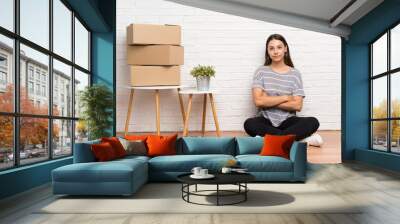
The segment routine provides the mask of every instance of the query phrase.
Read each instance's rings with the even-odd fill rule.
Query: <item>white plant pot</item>
[[[197,90],[200,91],[208,91],[210,87],[210,77],[196,77],[197,85]]]

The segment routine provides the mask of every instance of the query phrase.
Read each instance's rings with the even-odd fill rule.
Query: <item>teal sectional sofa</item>
[[[220,137],[184,137],[178,139],[176,145],[177,155],[151,157],[141,156],[129,156],[121,159],[105,162],[96,162],[89,145],[99,142],[95,141],[75,144],[74,163],[52,170],[52,185],[54,194],[81,195],[132,195],[143,185],[148,182],[176,181],[176,177],[181,174],[190,172],[192,168],[198,166],[209,169],[210,172],[219,172],[228,160],[235,159],[242,168],[247,168],[249,172],[255,176],[257,182],[304,182],[306,178],[307,155],[305,143],[295,142],[292,146],[289,159],[273,156],[262,156],[258,155],[263,145],[263,137]]]

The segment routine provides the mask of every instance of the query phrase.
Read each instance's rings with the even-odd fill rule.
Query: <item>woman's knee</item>
[[[320,125],[320,124],[317,118],[313,117],[308,117],[308,122],[314,131],[314,132],[317,131]]]
[[[254,137],[256,135],[255,131],[256,133],[256,128],[257,122],[255,118],[249,118],[245,120],[244,124],[244,128],[247,134],[249,134],[249,135]]]

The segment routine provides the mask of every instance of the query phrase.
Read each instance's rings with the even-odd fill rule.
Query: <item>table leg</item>
[[[178,95],[180,106],[181,113],[182,115],[183,123],[185,123],[185,112],[183,102],[182,96],[183,95],[179,94],[180,89],[178,87]]]
[[[190,114],[191,109],[192,101],[193,94],[189,94],[188,106],[185,118],[184,127],[183,136],[187,136],[188,132],[188,125]]]
[[[203,110],[202,125],[202,135],[204,138],[205,132],[205,123],[206,117],[207,101],[207,94],[204,94],[203,103]]]
[[[217,206],[219,206],[219,184],[217,184],[217,197],[216,195],[217,199]]]
[[[155,90],[155,94],[156,108],[156,122],[157,134],[159,137],[160,133],[160,109],[159,94],[159,90],[157,90],[159,89]]]
[[[134,89],[131,89],[130,94],[128,105],[128,107],[127,116],[125,124],[125,130],[124,135],[127,135],[128,131],[129,124],[131,117],[131,115],[133,107],[133,101],[134,93]]]
[[[220,133],[218,120],[217,117],[216,110],[213,97],[212,93],[209,93],[210,101],[212,108],[213,115],[216,128],[217,136],[220,137]]]

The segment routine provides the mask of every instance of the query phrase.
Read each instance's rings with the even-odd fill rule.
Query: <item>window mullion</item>
[[[388,88],[387,95],[387,102],[388,118],[390,118],[392,117],[391,108],[391,74],[389,74],[391,73],[387,74],[387,90]],[[390,69],[390,29],[387,33],[387,71],[391,70]],[[391,152],[391,146],[392,142],[391,138],[392,126],[391,124],[392,122],[393,121],[389,120],[387,125],[388,125],[387,129],[388,135],[388,146],[387,151],[390,152]]]

